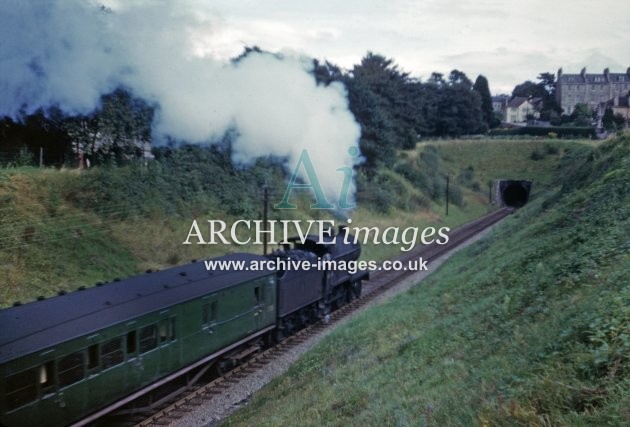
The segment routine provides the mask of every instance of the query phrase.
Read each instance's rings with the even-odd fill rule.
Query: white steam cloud
[[[55,105],[70,113],[89,113],[96,108],[101,95],[110,92],[121,85],[131,88],[134,94],[160,106],[153,130],[155,143],[168,136],[194,143],[208,142],[235,128],[238,138],[233,143],[235,162],[246,162],[258,156],[272,155],[287,158],[287,169],[294,168],[303,149],[307,149],[329,201],[335,202],[344,178],[337,168],[354,165],[358,160],[348,155],[348,148],[358,144],[360,129],[348,108],[345,88],[339,83],[318,87],[311,73],[312,60],[291,54],[276,55],[253,53],[235,64],[212,57],[214,39],[220,49],[222,31],[231,31],[217,15],[196,7],[192,2],[170,2],[162,1],[130,2],[48,1],[28,2],[5,0],[0,18],[0,114],[15,117],[21,110],[28,113]],[[103,2],[109,9],[100,8]]]

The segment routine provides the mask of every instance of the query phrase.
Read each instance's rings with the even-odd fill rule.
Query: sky
[[[15,118],[54,106],[69,114],[87,114],[99,107],[101,96],[121,86],[157,107],[152,129],[152,143],[159,144],[172,139],[194,143],[213,143],[229,132],[233,139],[233,161],[245,164],[264,154],[284,159],[289,171],[306,149],[324,181],[321,187],[333,198],[344,179],[338,168],[354,165],[362,159],[351,155],[349,149],[357,146],[361,129],[348,108],[346,89],[339,83],[318,86],[312,77],[312,58],[327,60],[349,70],[369,51],[392,58],[400,69],[424,81],[434,72],[447,74],[455,68],[466,73],[472,81],[481,73],[488,79],[492,94],[510,93],[515,85],[563,67],[565,73],[578,73],[585,65],[589,71],[600,73],[608,66],[612,72],[625,72],[630,65],[630,1],[612,0],[481,0],[373,1],[229,0],[0,0],[0,114]],[[284,55],[253,54],[234,64],[228,60],[241,54],[247,45]]]
[[[208,21],[207,29],[193,35],[197,53],[225,59],[240,53],[244,46],[256,45],[270,51],[292,51],[333,62],[348,70],[369,51],[393,58],[400,68],[417,78],[426,79],[435,71],[446,74],[453,69],[463,70],[472,80],[480,73],[488,78],[492,93],[510,93],[515,85],[526,80],[534,80],[540,72],[556,72],[560,66],[567,73],[577,73],[585,66],[589,72],[601,73],[608,66],[611,71],[624,72],[630,65],[630,0],[429,0],[421,1],[399,0],[344,1],[332,0],[309,1],[289,0],[198,0],[185,2]],[[124,7],[124,0],[105,0],[114,9]]]

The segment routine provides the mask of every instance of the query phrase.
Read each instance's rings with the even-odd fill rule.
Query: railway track
[[[254,355],[243,363],[219,377],[204,385],[197,386],[185,395],[159,408],[147,418],[130,424],[139,427],[159,425],[167,425],[184,416],[192,410],[219,395],[231,385],[256,372],[263,366],[272,362],[285,352],[340,321],[375,299],[397,284],[404,278],[418,271],[412,270],[385,270],[381,269],[372,274],[369,282],[364,286],[362,296],[334,311],[326,322],[320,321],[305,328],[272,347]],[[410,260],[420,257],[428,261],[432,261],[449,251],[457,247],[478,233],[489,227],[513,212],[513,209],[505,208],[493,212],[481,218],[466,224],[452,231],[449,235],[449,242],[445,245],[433,244],[419,247],[391,261],[401,261],[405,265]]]

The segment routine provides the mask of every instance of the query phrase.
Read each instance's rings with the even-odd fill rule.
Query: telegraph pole
[[[448,216],[449,200],[449,181],[450,177],[448,174],[446,177],[446,216]]]
[[[266,184],[263,189],[263,227],[265,232],[263,232],[263,254],[266,255],[267,253],[267,235],[266,230],[267,232],[268,216],[268,204],[269,194],[268,187]]]

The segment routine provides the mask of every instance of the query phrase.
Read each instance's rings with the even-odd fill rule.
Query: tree
[[[592,123],[593,113],[590,107],[587,104],[581,103],[576,104],[572,113],[570,117],[574,126],[591,126]]]
[[[374,93],[369,86],[360,80],[349,78],[346,82],[350,108],[361,128],[361,135],[359,143],[361,151],[366,160],[365,167],[372,168],[379,163],[392,161],[395,157],[395,147],[391,142],[395,137],[393,129],[394,125],[391,115],[385,106],[381,97]]]
[[[481,103],[480,95],[472,89],[472,83],[462,71],[454,70],[449,74],[448,83],[438,88],[438,110],[436,128],[436,134],[442,136],[460,136],[464,134],[481,132],[487,130],[482,118]]]
[[[481,105],[482,117],[484,122],[488,128],[496,127],[499,123],[496,123],[488,82],[486,78],[482,75],[479,75],[476,80],[474,84],[473,88],[479,95],[481,99]]]
[[[38,164],[40,159],[40,153],[43,154],[42,160],[44,165],[54,165],[59,166],[71,158],[71,142],[66,133],[63,124],[61,111],[57,108],[52,107],[47,110],[39,109],[32,114],[23,113],[15,119],[6,117],[0,119],[0,165],[11,161],[17,154],[22,158],[30,157],[35,159],[34,164]]]
[[[542,98],[547,96],[547,93],[542,85],[533,82],[528,80],[520,84],[515,87],[512,93],[512,97],[518,97],[533,98],[538,97]]]
[[[360,143],[362,152],[366,157],[368,166],[374,165],[379,162],[389,162],[394,158],[396,149],[410,148],[415,146],[417,132],[415,128],[417,111],[414,102],[412,86],[414,82],[407,73],[400,71],[393,60],[369,51],[362,59],[360,64],[355,65],[349,74],[344,77],[344,82],[348,88],[350,108],[363,129]],[[327,74],[320,69],[319,74]]]
[[[540,98],[542,101],[542,107],[540,113],[540,120],[551,120],[556,118],[556,117],[561,111],[555,99],[555,89],[556,85],[555,76],[553,73],[544,72],[539,74],[537,78],[538,83],[527,81],[520,84],[515,87],[512,93],[512,97]]]
[[[343,81],[343,74],[341,70],[337,65],[333,64],[328,61],[321,63],[315,58],[313,61],[313,74],[318,84],[322,84],[326,86],[335,81]]]
[[[614,115],[614,119],[617,129],[620,130],[622,129],[628,124],[626,118],[621,114],[618,113]]]
[[[145,143],[151,143],[151,126],[153,118],[154,109],[143,100],[135,97],[129,92],[123,89],[118,89],[110,94],[102,96],[101,107],[96,114],[99,137],[98,137],[96,154],[106,161],[114,161],[118,163],[142,156]]]
[[[134,97],[130,92],[119,88],[113,92],[102,96],[99,109],[87,115],[81,115],[62,118],[63,128],[71,141],[74,152],[84,154],[95,163],[119,163],[143,156],[144,144],[151,143],[151,129],[154,112],[154,108],[141,99]]]
[[[472,81],[468,78],[464,72],[455,69],[450,72],[449,76],[448,81],[451,86],[460,86],[461,88],[471,90],[473,85]]]
[[[612,109],[613,108],[607,107],[602,118],[602,125],[605,129],[609,131],[613,131],[616,130],[616,124],[614,118],[614,113]]]
[[[82,115],[66,118],[63,122],[64,129],[72,142],[72,148],[75,153],[92,157],[96,149],[96,145],[99,134],[98,120],[94,113],[89,115]]]
[[[607,107],[602,118],[602,125],[606,130],[610,131],[614,131],[618,130],[623,129],[626,123],[625,118],[620,114],[614,114],[612,107]]]
[[[540,75],[537,78],[539,81],[538,85],[542,87],[547,95],[551,98],[555,98],[556,84],[555,78],[555,74],[547,72],[538,74]]]

